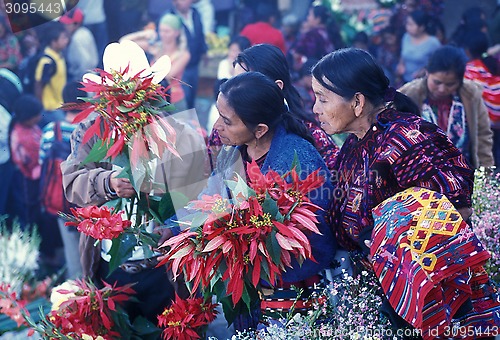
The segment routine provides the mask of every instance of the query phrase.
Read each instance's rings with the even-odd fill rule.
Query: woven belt
[[[141,260],[132,261],[128,261],[120,265],[119,268],[125,272],[131,274],[135,274],[141,272],[145,270],[154,268],[158,263],[158,257],[152,257],[154,258],[150,258]]]

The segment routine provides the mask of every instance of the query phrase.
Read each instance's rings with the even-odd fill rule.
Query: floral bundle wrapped
[[[98,70],[99,75],[87,74],[83,77],[83,90],[94,95],[90,98],[80,98],[86,102],[79,104],[64,104],[62,109],[82,110],[75,118],[74,123],[80,122],[88,118],[91,113],[98,113],[93,123],[86,132],[82,142],[86,144],[95,134],[99,140],[93,147],[85,162],[98,162],[108,158],[126,170],[137,192],[151,190],[152,186],[147,180],[153,178],[154,170],[150,164],[151,160],[155,158],[161,159],[166,149],[178,156],[175,148],[176,132],[163,115],[174,108],[167,100],[167,91],[160,83],[170,70],[171,64],[169,57],[164,55],[151,68],[143,50],[133,41],[125,41],[121,43],[113,43],[107,46],[103,58],[104,70]],[[146,181],[146,187],[141,186]]]
[[[161,314],[158,317],[159,326],[165,328],[161,336],[166,340],[183,340],[200,339],[201,337],[200,330],[204,328],[215,319],[217,312],[215,309],[216,305],[208,302],[205,302],[203,298],[194,298],[182,299],[176,296],[174,303]]]
[[[242,302],[250,309],[258,298],[257,292],[261,291],[261,279],[273,287],[295,258],[300,265],[305,259],[313,259],[307,233],[321,234],[316,226],[318,222],[315,212],[320,208],[312,203],[306,195],[323,184],[324,180],[317,170],[301,181],[295,167],[282,176],[272,170],[263,175],[256,162],[248,163],[247,169],[249,185],[239,175],[234,181],[227,181],[231,199],[224,198],[219,195],[205,196],[200,200],[191,202],[188,207],[195,213],[187,217],[190,228],[165,242],[161,247],[169,247],[168,252],[159,265],[168,263],[176,277],[182,272],[187,282],[191,283],[193,292],[201,285],[205,294],[215,294],[223,303],[227,319],[230,306],[239,309]]]

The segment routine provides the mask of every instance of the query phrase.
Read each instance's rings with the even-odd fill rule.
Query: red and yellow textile
[[[500,306],[495,288],[489,285],[487,275],[482,266],[490,256],[459,213],[444,195],[424,188],[414,187],[405,190],[384,201],[373,209],[374,227],[370,252],[373,259],[374,270],[391,305],[398,314],[414,327],[421,330],[423,339],[447,338],[472,339],[484,336],[488,336],[487,332],[494,332],[500,325]],[[471,309],[464,311],[463,304],[472,302]]]

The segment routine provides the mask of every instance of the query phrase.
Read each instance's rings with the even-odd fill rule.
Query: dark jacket
[[[190,58],[189,62],[185,68],[193,67],[198,65],[202,56],[207,52],[208,48],[206,43],[200,14],[195,8],[191,8],[191,12],[193,23],[194,28],[194,32],[191,32],[188,28],[183,21],[183,25],[187,41],[188,49],[190,53]],[[172,13],[178,15],[182,20],[182,16],[181,16],[173,10]]]

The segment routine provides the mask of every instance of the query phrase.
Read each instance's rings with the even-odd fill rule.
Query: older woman
[[[336,157],[337,174],[334,178],[333,225],[340,245],[354,251],[364,250],[374,242],[379,235],[374,230],[374,209],[388,199],[412,187],[417,187],[439,193],[459,211],[465,221],[471,214],[471,196],[473,181],[473,172],[464,157],[439,128],[416,115],[418,109],[409,98],[389,87],[389,82],[382,69],[367,52],[357,49],[343,49],[327,55],[314,67],[312,84],[316,97],[314,109],[320,120],[325,131],[332,134],[346,132],[351,133]],[[471,284],[465,276],[466,287],[458,289],[452,279],[461,275],[468,276],[470,268],[464,265],[449,275],[450,280],[427,279],[444,268],[437,266],[433,270],[419,267],[417,262],[406,262],[398,257],[406,248],[400,247],[398,238],[390,240],[396,242],[383,254],[391,258],[377,257],[372,264],[384,265],[394,260],[394,270],[388,269],[393,277],[401,277],[398,288],[382,285],[387,296],[407,297],[401,303],[425,306],[423,310],[417,309],[420,319],[414,320],[410,318],[393,303],[384,306],[396,326],[409,323],[414,327],[427,330],[442,324],[450,325],[452,321],[441,316],[461,317],[470,312]],[[400,216],[416,203],[408,194],[410,201],[398,206],[392,206],[388,214],[394,214],[393,222],[381,237],[390,237],[412,227],[402,225],[408,221]],[[439,284],[441,296],[419,291],[420,283],[431,288]],[[419,277],[407,277],[412,282],[406,282],[405,271],[411,271],[412,267],[419,268]],[[442,297],[453,291],[460,296],[456,305]],[[419,243],[412,243],[409,247],[416,254]],[[445,238],[440,246],[447,248],[449,239]],[[380,249],[370,249],[371,256]],[[428,275],[420,276],[425,269]],[[492,313],[486,319],[492,321]],[[472,251],[465,247],[463,252]],[[433,249],[425,249],[432,254]],[[436,307],[431,312],[429,306]],[[475,254],[467,253],[470,258]],[[486,256],[484,250],[480,256]],[[401,262],[401,268],[395,265]],[[447,207],[452,208],[448,202]]]
[[[413,81],[402,87],[400,91],[412,99],[419,106],[422,118],[439,126],[454,144],[465,156],[475,169],[481,166],[489,167],[494,165],[493,152],[493,135],[487,109],[482,98],[482,86],[469,80],[463,80],[466,67],[466,61],[461,50],[452,46],[443,46],[434,52],[430,58],[427,67],[427,76]]]

